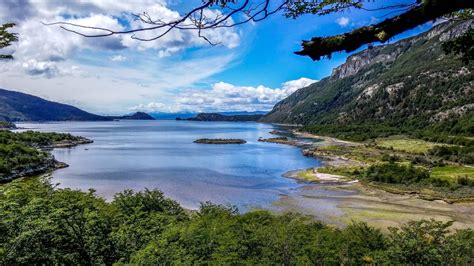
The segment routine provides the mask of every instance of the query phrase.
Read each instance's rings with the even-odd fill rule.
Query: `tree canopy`
[[[176,265],[275,265],[389,265],[393,264],[436,265],[471,265],[474,257],[474,232],[470,230],[454,230],[450,228],[453,222],[440,222],[432,220],[414,221],[391,229],[385,233],[362,222],[354,222],[342,230],[297,214],[274,215],[266,211],[253,211],[241,214],[234,208],[204,202],[197,211],[184,210],[177,202],[166,198],[159,190],[147,190],[140,192],[125,191],[117,194],[110,203],[95,195],[93,190],[86,192],[56,188],[47,181],[32,178],[27,180],[18,180],[0,187],[0,265]]]

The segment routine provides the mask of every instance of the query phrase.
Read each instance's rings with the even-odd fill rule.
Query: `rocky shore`
[[[275,137],[273,138],[266,138],[268,139],[260,138],[257,140],[260,142],[265,142],[281,144],[291,145],[295,146],[297,145],[297,141],[295,140],[291,140],[286,137]]]
[[[93,140],[88,139],[83,137],[78,137],[78,139],[76,140],[65,140],[54,142],[52,144],[41,148],[51,148],[49,149],[56,148],[68,148],[78,146],[78,145],[89,144],[93,143]]]

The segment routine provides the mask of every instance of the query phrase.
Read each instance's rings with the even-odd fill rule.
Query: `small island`
[[[241,139],[215,139],[201,138],[203,139],[198,139],[194,141],[194,143],[203,144],[245,144],[246,142],[245,140]]]

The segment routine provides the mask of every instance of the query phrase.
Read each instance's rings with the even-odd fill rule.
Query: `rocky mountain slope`
[[[334,69],[331,76],[297,91],[277,104],[261,121],[267,122],[310,125],[323,131],[333,131],[351,127],[361,127],[372,128],[376,125],[389,133],[403,133],[407,131],[420,130],[428,128],[453,134],[474,134],[474,74],[472,65],[465,65],[456,57],[443,53],[441,43],[463,33],[474,25],[474,20],[441,23],[425,33],[387,45],[372,47],[349,57],[345,63]]]
[[[104,121],[111,120],[110,118],[89,113],[75,107],[68,105],[50,101],[34,96],[18,92],[0,89],[0,121],[9,121],[13,122],[18,121],[67,121],[71,120],[80,121]]]

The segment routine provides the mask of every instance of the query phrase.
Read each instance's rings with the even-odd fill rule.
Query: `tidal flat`
[[[461,185],[457,183],[460,177],[469,179],[474,178],[471,165],[464,165],[452,162],[445,162],[447,166],[432,165],[429,172],[430,177],[419,184],[387,184],[379,182],[370,182],[364,178],[364,171],[374,165],[381,165],[386,164],[385,160],[397,160],[396,164],[404,165],[411,164],[410,160],[414,160],[422,156],[428,161],[438,159],[428,155],[430,149],[441,144],[401,137],[380,139],[367,143],[348,142],[329,137],[319,136],[301,132],[292,132],[295,137],[302,136],[306,139],[323,139],[310,147],[304,146],[304,155],[318,158],[323,162],[321,167],[304,169],[285,173],[286,177],[300,181],[304,186],[300,187],[291,197],[283,196],[273,204],[273,209],[277,212],[299,212],[338,226],[343,226],[354,221],[363,221],[373,226],[385,229],[391,226],[398,226],[412,220],[429,219],[434,219],[442,221],[454,221],[453,229],[474,228],[474,204],[472,200],[474,196],[473,189],[468,185]],[[448,183],[442,183],[445,187],[432,183],[442,177]],[[414,167],[424,168],[428,166],[421,164]]]

